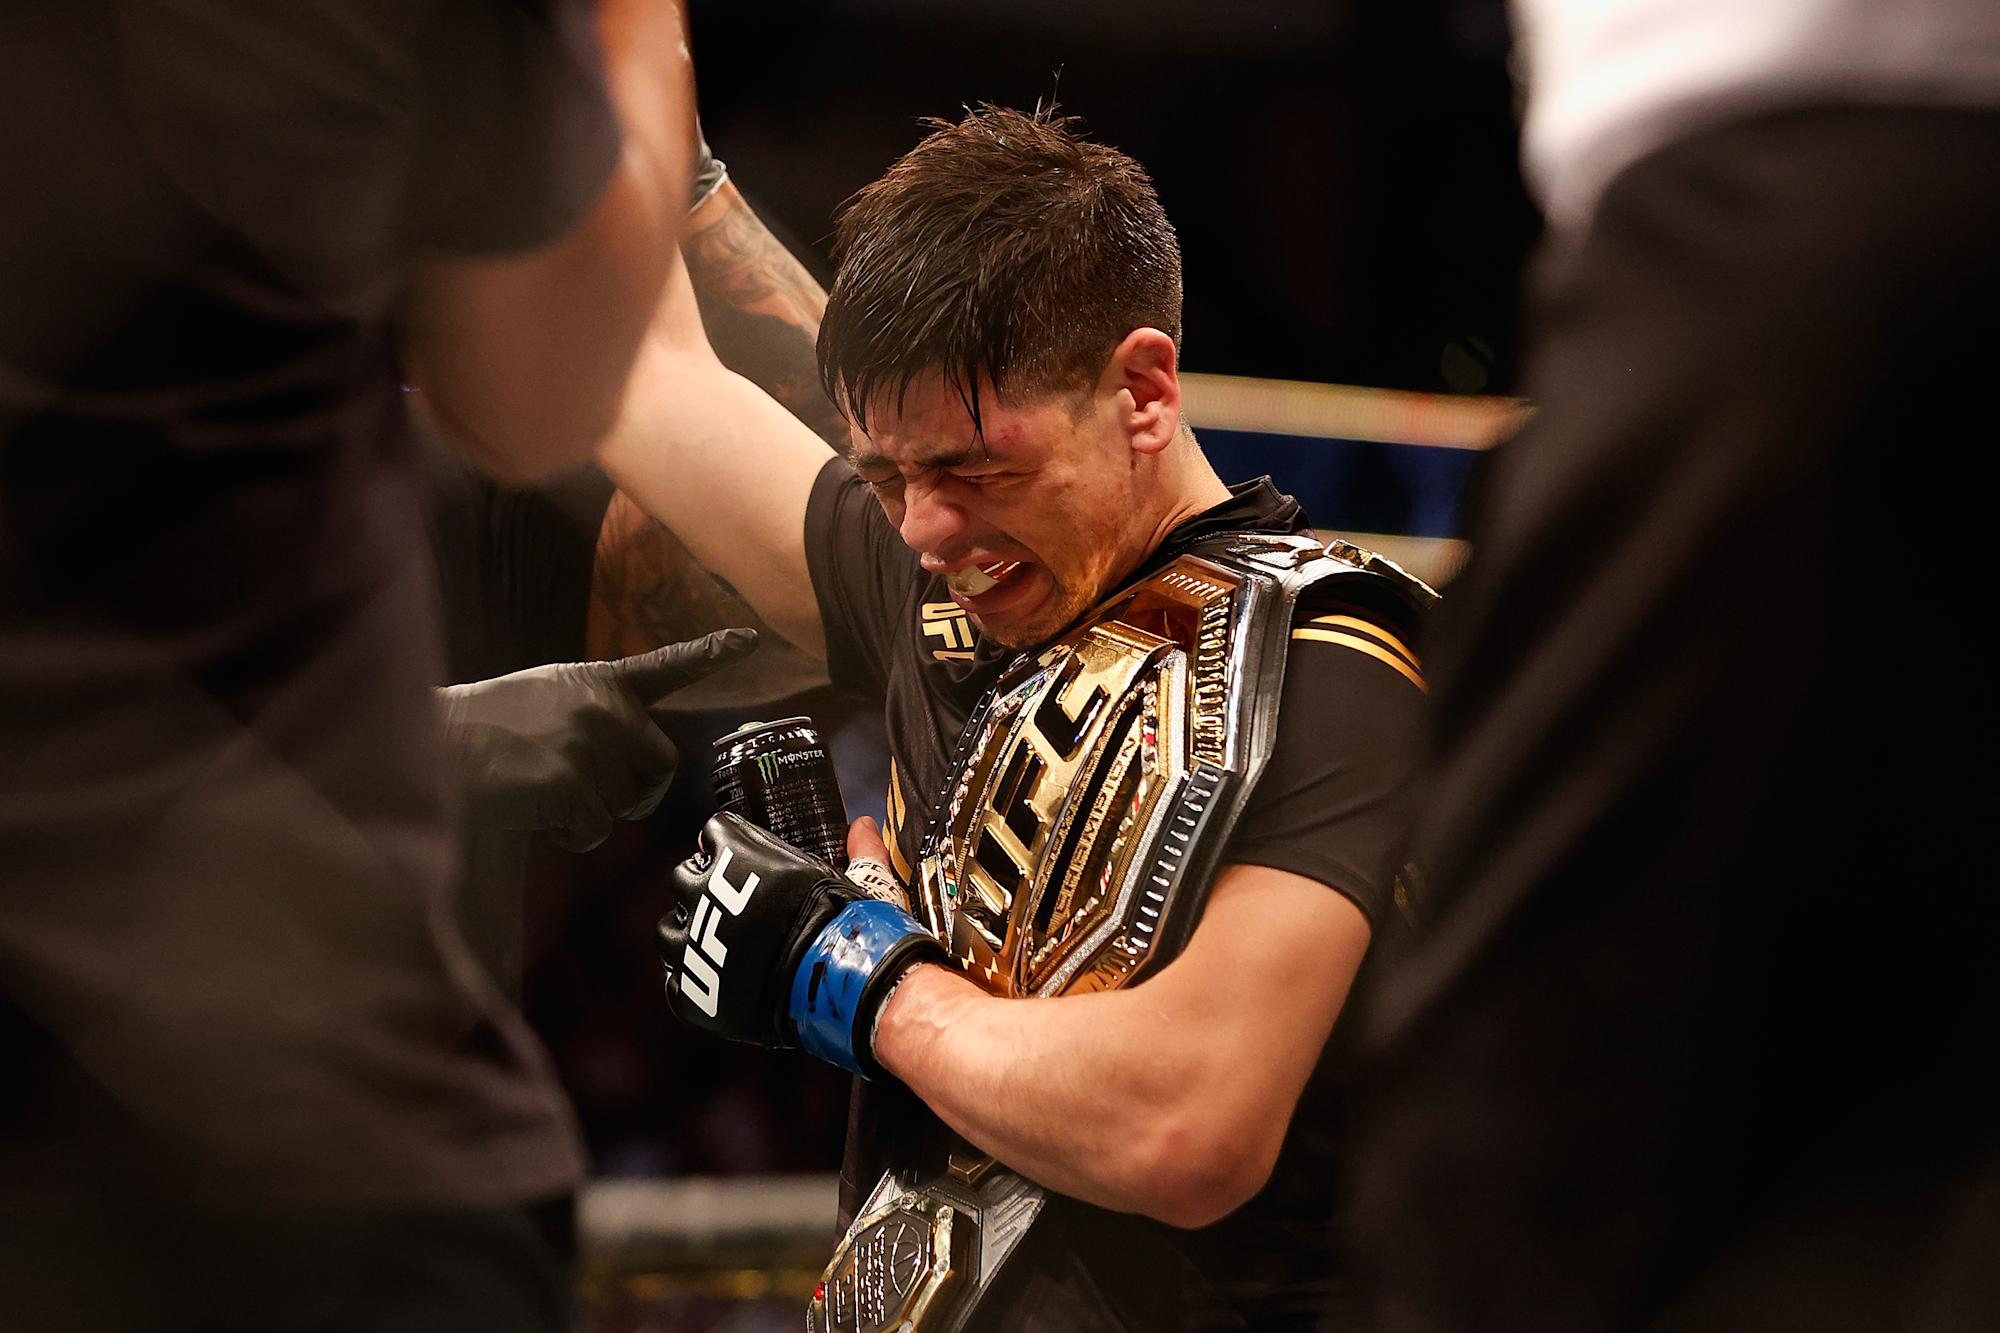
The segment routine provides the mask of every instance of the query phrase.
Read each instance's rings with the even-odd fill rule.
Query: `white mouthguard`
[[[1003,560],[985,568],[969,567],[946,576],[947,583],[953,590],[970,597],[977,597],[989,591],[1020,567],[1021,562],[1016,560]]]
[[[946,582],[951,589],[969,597],[977,597],[997,586],[999,581],[980,568],[969,566],[946,576]]]

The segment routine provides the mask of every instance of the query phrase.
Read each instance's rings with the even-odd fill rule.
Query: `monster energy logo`
[[[775,752],[756,755],[757,770],[761,779],[767,783],[775,781],[779,771],[779,757]]]

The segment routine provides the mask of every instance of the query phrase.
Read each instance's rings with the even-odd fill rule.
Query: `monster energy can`
[[[829,861],[837,870],[846,867],[847,816],[830,755],[810,717],[795,717],[772,722],[750,723],[715,741],[715,790],[718,806],[763,827],[799,849]]]

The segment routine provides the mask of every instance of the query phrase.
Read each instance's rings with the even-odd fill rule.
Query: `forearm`
[[[1276,1148],[1227,1128],[1270,1118],[1240,1065],[1240,1053],[1256,1034],[1230,1032],[1227,1021],[1184,1004],[1169,973],[1132,990],[1042,1000],[997,999],[941,966],[922,966],[904,979],[885,1008],[876,1034],[876,1057],[968,1141],[1047,1188],[1108,1208],[1141,1213],[1178,1225],[1203,1225],[1255,1191]]]
[[[1221,871],[1187,950],[1143,984],[1110,992],[1029,1000],[992,998],[960,975],[932,965],[915,969],[884,1004],[875,1036],[874,1056],[969,1141],[1044,1185],[1103,1206],[1140,1212],[1177,1225],[1205,1225],[1246,1202],[1269,1176],[1294,1108],[1345,999],[1370,937],[1366,920],[1350,899],[1316,882],[1270,867],[1231,864]]]
[[[817,371],[816,342],[827,293],[798,260],[773,235],[727,179],[689,218],[682,249],[708,338],[722,362],[763,389],[831,445],[839,448],[847,438],[847,425],[821,387]]]

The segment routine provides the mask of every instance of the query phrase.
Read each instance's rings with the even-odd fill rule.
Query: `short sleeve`
[[[1224,863],[1265,865],[1321,882],[1350,897],[1379,928],[1392,902],[1397,872],[1403,861],[1426,735],[1426,695],[1417,659],[1400,637],[1353,613],[1300,618],[1292,633],[1274,750],[1223,856]]]
[[[620,154],[621,134],[607,87],[589,5],[575,0],[453,0],[426,53],[426,107],[419,153],[417,232],[422,244],[460,253],[504,252],[535,247],[573,227],[599,195]]]
[[[588,7],[576,0],[154,0],[119,0],[117,33],[125,94],[149,157],[165,178],[216,221],[244,237],[301,289],[363,309],[393,295],[412,255],[429,246],[471,252],[532,248],[573,225],[601,189],[619,150],[618,126],[602,74]]]
[[[890,670],[890,645],[899,629],[907,633],[908,608],[921,570],[868,489],[843,458],[835,456],[822,468],[808,500],[805,541],[807,558],[826,641],[829,675],[835,688],[849,694],[877,698],[885,693]]]

